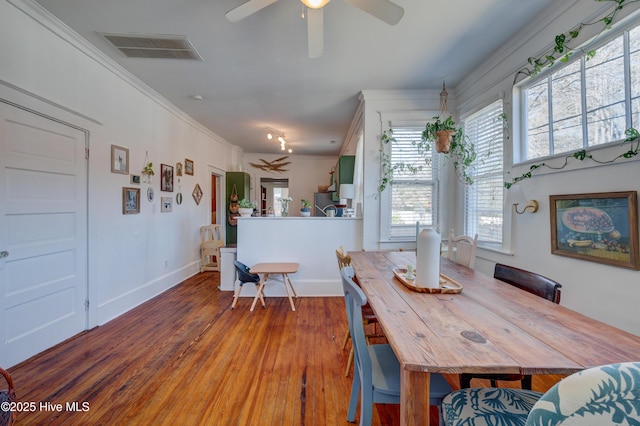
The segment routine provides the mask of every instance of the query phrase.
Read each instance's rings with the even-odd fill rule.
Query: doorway
[[[218,206],[217,208],[218,190],[218,176],[212,173],[211,178],[211,224],[218,224],[219,222],[217,216]]]
[[[209,220],[210,224],[217,224],[224,225],[226,217],[224,213],[225,208],[224,195],[224,188],[225,182],[224,174],[225,172],[210,165],[208,168],[210,175],[210,218]]]
[[[280,199],[289,197],[289,190],[288,179],[262,178],[260,180],[261,189],[260,212],[262,216],[267,216],[271,210],[269,209],[271,208],[275,216],[281,216],[282,206]]]

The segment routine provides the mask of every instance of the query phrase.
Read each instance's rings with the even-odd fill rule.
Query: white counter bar
[[[362,249],[362,219],[352,218],[301,217],[251,217],[238,219],[237,259],[248,266],[265,262],[299,262],[299,271],[289,276],[299,296],[344,296],[335,251],[342,245],[346,251]],[[279,296],[286,297],[285,289],[281,284],[273,283],[265,287],[266,296]],[[255,296],[255,286],[244,286],[241,296]]]

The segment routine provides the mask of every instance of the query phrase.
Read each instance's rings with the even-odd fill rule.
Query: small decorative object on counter
[[[288,215],[288,208],[289,204],[292,200],[292,198],[290,197],[285,197],[278,199],[281,204],[281,216],[283,217],[287,217]]]
[[[416,259],[416,286],[430,288],[440,288],[440,250],[441,240],[440,235],[435,229],[427,228],[421,231],[418,237]]]
[[[241,217],[248,217],[252,216],[254,209],[254,205],[250,200],[243,198],[238,203],[239,208],[238,209],[239,212]]]
[[[301,201],[301,206],[300,215],[304,217],[310,217],[312,204],[309,200],[303,199]]]

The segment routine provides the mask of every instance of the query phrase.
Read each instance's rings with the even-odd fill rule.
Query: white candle
[[[420,287],[433,288],[439,288],[440,260],[440,248],[441,240],[440,235],[435,229],[427,228],[421,231],[418,237],[416,259],[416,276],[415,285]]]

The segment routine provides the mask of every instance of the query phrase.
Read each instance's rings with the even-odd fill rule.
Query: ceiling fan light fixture
[[[299,0],[307,7],[313,9],[319,9],[323,7],[331,1],[329,0]]]

